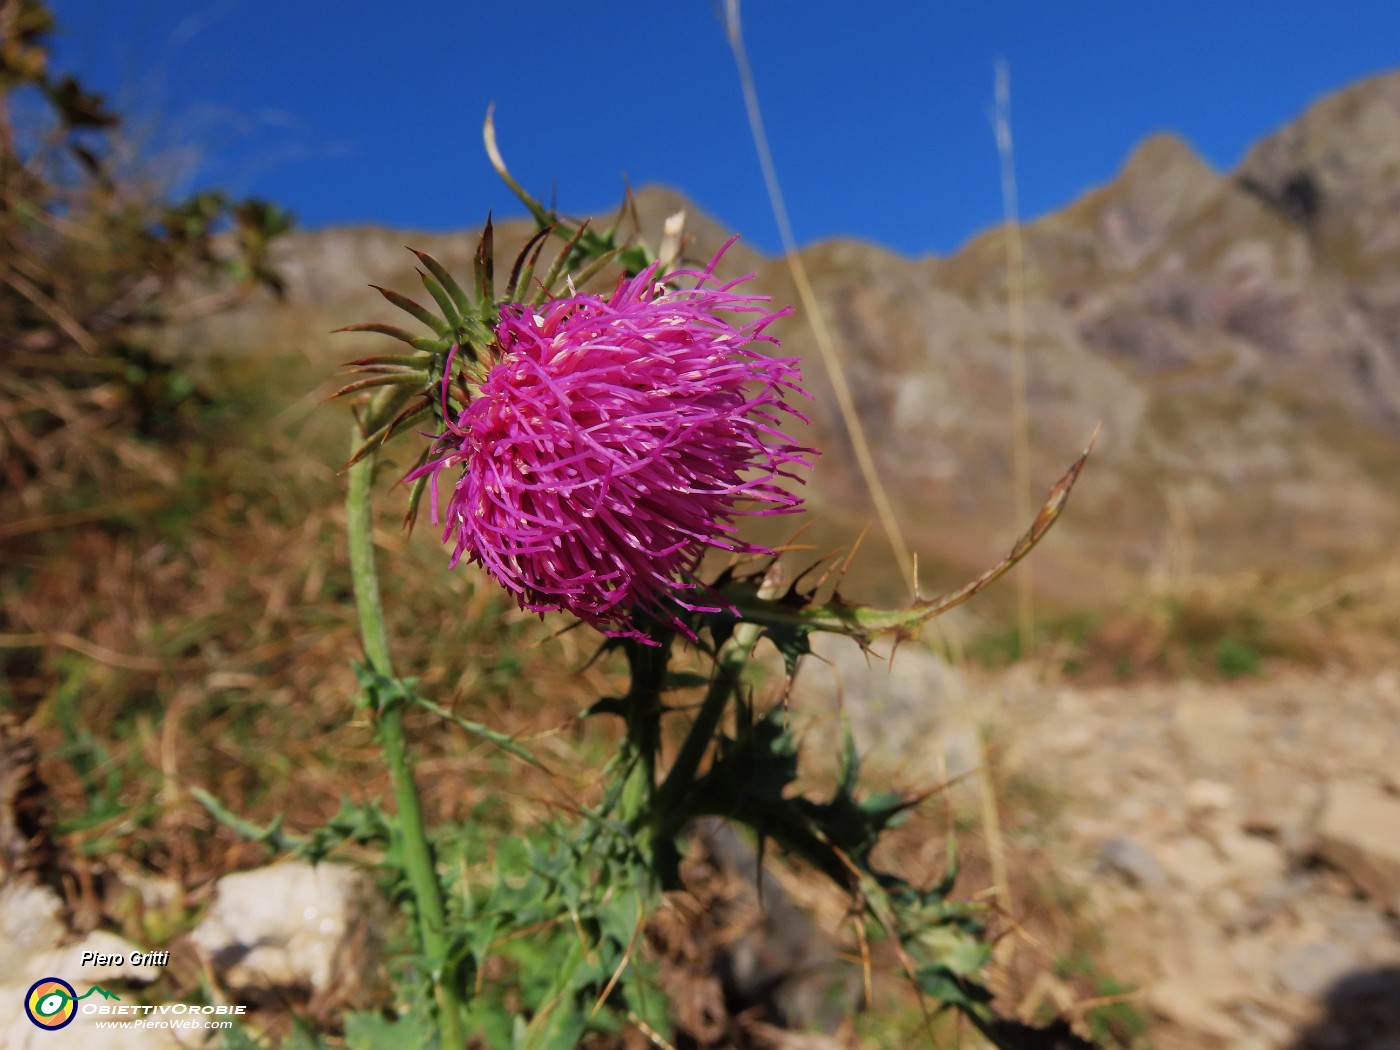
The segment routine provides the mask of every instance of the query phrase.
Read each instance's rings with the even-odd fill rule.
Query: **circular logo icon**
[[[35,982],[25,996],[25,1010],[29,1020],[42,1029],[57,1030],[71,1023],[76,1015],[76,993],[72,986],[62,979],[47,977]]]

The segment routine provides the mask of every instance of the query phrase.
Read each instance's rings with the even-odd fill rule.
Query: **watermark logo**
[[[109,1000],[119,1000],[119,996],[95,985],[79,997],[72,985],[60,978],[44,977],[34,983],[26,994],[24,1004],[27,1017],[36,1026],[45,1030],[58,1030],[70,1024],[77,1015],[77,1002],[96,993]]]

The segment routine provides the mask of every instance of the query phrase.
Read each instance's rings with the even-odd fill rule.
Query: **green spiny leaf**
[[[606,266],[617,258],[619,254],[619,249],[612,249],[600,255],[572,276],[576,286],[581,287]]]
[[[543,301],[546,296],[552,293],[555,284],[566,270],[573,252],[587,229],[586,221],[572,236],[558,254],[532,301],[537,304]]]
[[[956,837],[950,833],[947,837],[947,866],[944,874],[925,894],[927,898],[944,900],[952,893],[960,872],[960,864],[956,847]]]
[[[414,693],[411,698],[416,704],[472,734],[490,743],[535,767],[549,773],[547,768],[527,750],[519,745],[509,736],[475,722],[463,718]]]
[[[416,318],[443,338],[449,338],[452,334],[452,325],[429,311],[421,305],[398,292],[376,285],[369,285],[380,293],[391,304]]]
[[[413,481],[409,492],[408,505],[404,521],[404,528],[410,532],[416,521],[421,500],[429,481],[428,476],[424,475],[419,477]]]
[[[447,269],[429,254],[410,248],[413,253],[438,282],[451,298],[459,316],[464,317],[471,313],[472,305],[470,298]]]
[[[344,367],[358,367],[362,368],[375,367],[383,369],[391,366],[395,367],[421,370],[432,358],[426,358],[420,355],[381,355],[354,360],[346,363]]]
[[[348,1050],[428,1050],[439,1046],[435,1025],[430,1017],[417,1011],[410,1011],[391,1020],[380,1014],[364,1012],[350,1013],[345,1016],[345,1045]]]
[[[425,393],[421,386],[410,384],[397,384],[380,388],[371,397],[367,406],[357,416],[362,433],[374,433],[397,415],[403,407],[417,399],[423,398]]]
[[[349,332],[368,332],[385,335],[406,343],[423,352],[436,354],[447,351],[447,344],[441,339],[431,339],[424,337],[415,336],[405,330],[385,324],[368,323],[347,326],[334,330],[334,334]]]
[[[445,289],[435,277],[423,270],[416,270],[421,282],[434,300],[447,323],[454,329],[460,325],[462,320],[454,302]]]
[[[639,244],[620,249],[617,257],[629,275],[634,276],[642,272],[656,260],[645,246]]]
[[[853,794],[857,786],[861,769],[861,761],[849,720],[843,707],[841,714],[842,757],[838,789],[841,793]]]
[[[376,718],[391,707],[414,702],[416,698],[417,679],[403,679],[384,675],[363,664],[356,662],[352,666],[361,690],[356,699],[357,706],[367,710]]]
[[[536,232],[518,255],[512,270],[504,295],[506,301],[515,301],[520,295],[522,289],[528,286],[545,243],[552,232],[552,227],[543,227]]]
[[[431,401],[425,395],[424,402],[418,406],[408,405],[396,416],[381,428],[383,435],[382,440],[386,440],[402,429],[432,415],[435,407]]]
[[[985,987],[973,980],[955,973],[945,966],[930,963],[916,970],[915,979],[918,987],[921,991],[945,1004],[967,1011],[971,1011],[991,1001],[992,995]]]
[[[476,284],[477,300],[483,311],[482,319],[489,322],[494,306],[494,230],[489,213],[474,257],[474,272]]]
[[[191,794],[218,822],[226,826],[241,838],[266,845],[276,852],[286,852],[299,846],[305,841],[298,837],[282,831],[282,815],[277,815],[268,825],[260,826],[239,816],[231,811],[209,792],[199,787],[190,787]]]
[[[419,387],[425,384],[429,378],[427,372],[413,373],[400,372],[390,375],[378,375],[352,382],[332,393],[326,400],[341,398],[369,388],[392,386]]]

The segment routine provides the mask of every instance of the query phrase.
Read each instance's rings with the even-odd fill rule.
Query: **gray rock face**
[[[790,702],[793,709],[819,718],[823,731],[836,735],[841,714],[845,716],[859,753],[886,762],[917,763],[916,770],[929,776],[961,776],[980,762],[978,726],[960,673],[945,660],[916,644],[903,645],[891,656],[886,645],[869,654],[849,639],[822,634],[811,637],[813,657],[805,660],[791,690]]]
[[[1108,567],[1146,567],[1166,531],[1168,500],[1177,500],[1199,541],[1200,568],[1281,567],[1382,547],[1397,523],[1395,454],[1400,445],[1400,183],[1386,131],[1400,124],[1400,76],[1358,84],[1259,145],[1236,176],[1216,174],[1180,140],[1161,135],[1142,144],[1115,181],[1025,228],[1026,351],[1037,484],[1047,485],[1099,419],[1104,423],[1097,454],[1068,515],[1037,562],[1037,575],[1062,594],[1106,584]],[[1009,420],[1012,356],[1007,313],[1006,230],[981,235],[949,259],[918,265],[848,242],[817,245],[805,255],[843,350],[886,482],[897,494],[906,524],[925,550],[985,562],[1011,530],[1007,506],[985,503],[1009,479],[1012,435]],[[786,349],[802,352],[816,378],[816,443],[829,453],[818,473],[818,495],[831,513],[868,512],[804,326],[795,318],[783,331]],[[1305,207],[1289,203],[1291,173],[1314,151],[1328,157],[1320,198]],[[781,297],[790,291],[780,270],[764,273]],[[952,546],[937,531],[969,537]]]
[[[0,984],[20,983],[31,972],[34,959],[58,946],[68,933],[62,918],[61,900],[50,889],[11,879],[0,885],[0,942],[6,946],[6,951],[0,955]]]
[[[366,872],[341,864],[286,863],[226,876],[218,881],[215,904],[190,937],[229,988],[254,993],[277,989],[299,989],[322,995],[335,989],[357,991],[370,980],[371,953],[353,950],[374,935],[380,910],[372,882]]]
[[[770,872],[761,870],[758,854],[728,823],[708,818],[693,825],[692,836],[703,843],[712,862],[738,880],[742,897],[727,910],[748,912],[749,922],[739,922],[718,962],[723,986],[737,1011],[759,1007],[767,1017],[795,1029],[813,1028],[830,1033],[853,1012],[859,1000],[860,976],[856,968],[840,959],[836,942],[817,927],[811,918],[793,901]]]
[[[156,1029],[97,1029],[98,1017],[81,1013],[57,1035],[32,1025],[21,1007],[30,986],[42,977],[57,977],[68,981],[80,995],[92,984],[123,988],[129,983],[146,984],[159,977],[155,968],[126,963],[139,947],[112,934],[100,930],[75,940],[62,920],[62,903],[52,890],[18,879],[0,880],[0,958],[0,1001],[6,1008],[0,1015],[0,1050],[23,1050],[52,1046],[54,1039],[75,1050],[119,1050],[142,1047],[152,1050],[169,1050],[182,1046],[173,1031]],[[89,952],[125,960],[121,965],[80,965],[84,954]]]

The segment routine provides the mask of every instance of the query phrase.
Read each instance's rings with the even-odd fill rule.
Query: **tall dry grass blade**
[[[0,649],[38,648],[48,645],[54,645],[71,650],[100,663],[133,671],[160,672],[169,669],[171,663],[158,658],[117,652],[66,631],[0,634]]]
[[[1007,253],[1007,289],[1009,332],[1012,354],[1012,402],[1013,484],[1017,526],[1029,515],[1032,504],[1025,311],[1025,268],[1014,157],[1014,144],[1010,115],[1010,68],[1005,59],[998,59],[995,68],[995,110],[993,120],[1000,165]],[[1017,578],[1018,637],[1020,653],[1024,658],[1032,650],[1034,627],[1033,576],[1030,566],[1023,566]]]
[[[998,58],[995,67],[993,126],[999,159],[1007,257],[1006,264],[1008,332],[1011,349],[1011,407],[1014,513],[1018,526],[1029,513],[1031,504],[1030,481],[1030,454],[1024,296],[1024,260],[1010,112],[1010,71],[1005,58]],[[1012,903],[997,793],[985,746],[978,737],[978,788],[982,829],[990,864],[995,902],[1005,915],[1012,913]],[[1023,566],[1017,578],[1017,625],[1018,647],[1023,660],[1032,652],[1034,629],[1033,577],[1029,566]],[[1005,962],[1007,950],[1014,952],[1014,946],[999,952]]]
[[[0,524],[0,539],[9,539],[30,533],[55,530],[129,513],[135,511],[146,511],[167,501],[167,497],[159,493],[133,497],[114,502],[67,512],[38,516]]]
[[[992,891],[997,905],[1003,914],[1010,915],[1012,908],[1006,847],[1000,816],[998,794],[993,772],[989,765],[989,758],[983,738],[979,734],[975,736],[977,779],[981,825],[992,877]],[[1002,962],[1006,961],[1007,951],[1001,950]]]
[[[725,8],[726,35],[737,65],[751,130],[787,261],[833,388],[842,420],[852,443],[858,466],[900,570],[913,595],[918,591],[911,553],[900,529],[891,501],[881,480],[830,330],[825,321],[804,265],[798,254],[794,236],[764,128],[754,80],[743,43],[739,0],[727,0]]]

